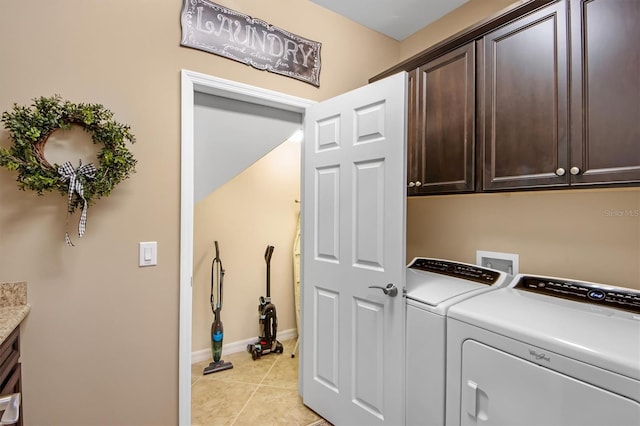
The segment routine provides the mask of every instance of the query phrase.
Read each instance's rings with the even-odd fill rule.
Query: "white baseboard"
[[[257,337],[253,337],[248,339],[227,344],[223,344],[222,352],[222,356],[234,353],[246,351],[248,345],[256,342]],[[207,360],[211,358],[211,349],[202,349],[204,350],[193,351],[191,354],[191,364]],[[277,333],[277,339],[281,341],[293,339],[297,337],[297,329],[289,329]]]

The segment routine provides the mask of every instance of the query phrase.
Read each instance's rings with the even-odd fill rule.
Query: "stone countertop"
[[[27,303],[27,286],[26,282],[10,282],[8,283],[0,283],[0,344],[17,328],[30,311],[31,307]]]
[[[22,305],[20,306],[16,306],[0,307],[0,344],[17,328],[30,311],[30,305]]]

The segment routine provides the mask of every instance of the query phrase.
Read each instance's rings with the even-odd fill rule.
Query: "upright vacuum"
[[[214,318],[211,328],[211,345],[213,362],[204,368],[203,375],[205,375],[233,368],[232,363],[221,360],[222,347],[223,343],[223,324],[221,320],[222,299],[224,274],[225,274],[219,254],[218,242],[215,240],[215,257],[212,262],[211,273],[211,285],[210,302]],[[217,298],[217,303],[214,303],[214,286]]]
[[[283,345],[276,340],[277,330],[277,318],[275,305],[271,304],[270,291],[270,261],[275,247],[268,245],[265,252],[266,272],[266,297],[260,296],[258,309],[259,313],[259,321],[261,333],[256,343],[247,345],[247,351],[252,354],[252,359],[255,360],[265,354],[273,352],[278,353],[283,353]]]

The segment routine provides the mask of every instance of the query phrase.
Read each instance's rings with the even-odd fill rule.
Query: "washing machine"
[[[443,425],[445,412],[446,346],[446,315],[449,308],[456,303],[479,294],[507,285],[512,277],[504,272],[448,260],[419,257],[412,260],[406,268],[406,300],[407,304],[406,333],[406,425]]]
[[[640,291],[578,280],[519,274],[508,286],[464,301],[453,306],[448,312],[446,425],[555,425],[640,426]]]

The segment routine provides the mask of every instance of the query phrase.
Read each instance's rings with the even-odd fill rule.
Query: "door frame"
[[[194,129],[194,92],[199,92],[299,113],[304,116],[307,107],[316,102],[305,99],[184,69],[181,69],[181,159],[180,210],[180,281],[179,316],[179,425],[191,426],[191,374],[192,330],[192,304],[194,193],[194,148],[195,144]]]

